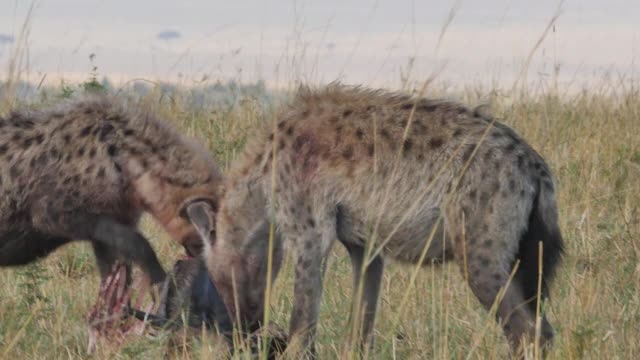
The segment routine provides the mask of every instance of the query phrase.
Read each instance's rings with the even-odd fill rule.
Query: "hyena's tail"
[[[530,300],[528,303],[535,312],[538,290],[539,259],[542,255],[542,277],[541,296],[543,300],[549,296],[549,286],[557,268],[564,249],[563,240],[558,223],[558,213],[555,196],[554,184],[546,178],[538,183],[538,189],[529,218],[528,227],[520,239],[518,257],[520,261],[518,275],[525,299]],[[539,242],[542,242],[542,254],[539,253]]]

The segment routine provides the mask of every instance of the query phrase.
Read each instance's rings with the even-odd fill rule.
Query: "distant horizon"
[[[249,83],[264,80],[272,88],[286,87],[295,79],[314,84],[339,80],[348,83],[396,87],[406,78],[418,83],[439,72],[438,80],[467,86],[479,84],[507,87],[519,77],[528,57],[557,11],[559,1],[488,0],[480,4],[461,1],[453,13],[452,8],[456,2],[423,4],[408,0],[394,2],[362,1],[346,4],[336,0],[320,2],[304,1],[289,2],[244,0],[233,4],[193,0],[188,2],[141,0],[131,3],[120,0],[61,0],[54,2],[36,1],[28,39],[28,71],[22,71],[30,83],[86,80],[95,65],[99,78],[106,77],[116,85],[137,78],[187,84],[234,80]],[[640,53],[640,1],[613,0],[604,5],[595,0],[568,0],[561,5],[558,19],[531,57],[527,79],[553,82],[556,66],[559,86],[585,86],[610,74],[637,79],[640,68],[636,59]],[[15,45],[30,2],[6,1],[0,4],[0,79],[6,78],[10,49]],[[441,30],[452,13],[453,17],[439,44]]]

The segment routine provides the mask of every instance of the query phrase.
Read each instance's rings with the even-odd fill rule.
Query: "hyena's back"
[[[562,240],[557,223],[554,179],[542,158],[512,130],[477,111],[472,111],[457,103],[413,98],[380,92],[335,86],[319,91],[303,91],[278,120],[275,133],[271,126],[250,146],[242,166],[232,169],[231,179],[252,171],[271,172],[274,150],[276,155],[275,197],[279,224],[295,233],[317,226],[318,213],[335,211],[338,215],[336,232],[342,242],[360,244],[375,235],[377,246],[384,246],[383,254],[402,261],[417,262],[435,223],[443,224],[435,234],[427,256],[432,259],[453,256],[460,262],[474,292],[485,306],[490,306],[499,288],[505,284],[517,259],[520,263],[514,290],[506,295],[498,314],[504,319],[515,306],[536,296],[538,257],[538,241],[543,241],[544,279],[549,281],[562,251]],[[530,334],[531,311],[504,325],[511,340],[517,343],[519,335]],[[544,319],[543,329],[550,338],[551,329]],[[543,296],[547,288],[544,280]]]

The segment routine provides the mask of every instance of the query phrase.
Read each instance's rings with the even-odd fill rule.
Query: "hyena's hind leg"
[[[531,251],[537,248],[539,239],[530,236],[533,224],[530,220],[525,209],[531,207],[531,203],[506,203],[502,202],[499,209],[478,208],[472,213],[468,213],[460,208],[447,210],[447,228],[455,240],[456,258],[459,263],[473,293],[488,310],[492,307],[501,289],[506,286],[502,299],[498,304],[496,316],[508,339],[514,354],[521,353],[525,346],[532,343],[536,338],[536,317],[537,295],[538,251]],[[553,335],[553,330],[543,314],[541,320],[540,346],[550,345]],[[515,276],[508,282],[516,261],[520,260]]]
[[[352,306],[352,321],[356,322],[357,330],[358,342],[357,346],[364,352],[372,350],[374,344],[373,331],[375,320],[379,295],[384,267],[384,262],[381,256],[376,256],[371,259],[367,257],[365,245],[367,241],[360,238],[351,231],[350,219],[346,213],[339,208],[337,219],[337,232],[339,241],[344,245],[349,254],[352,266],[353,285]],[[362,268],[366,265],[366,269]]]
[[[364,352],[367,345],[370,351],[373,346],[373,332],[382,277],[384,269],[384,263],[382,258],[378,256],[370,260],[366,258],[365,248],[357,245],[347,243],[343,243],[349,253],[352,263],[353,287],[353,308],[352,315],[355,315],[352,321],[356,321],[360,327],[357,334],[359,337],[359,345]],[[362,275],[363,266],[367,267]],[[370,261],[368,265],[364,263]],[[362,279],[362,285],[359,283]]]

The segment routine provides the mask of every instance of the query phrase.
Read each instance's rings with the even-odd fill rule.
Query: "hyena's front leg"
[[[301,347],[306,350],[306,356],[315,357],[315,344],[316,328],[322,296],[323,287],[324,261],[336,237],[335,222],[335,213],[328,213],[319,217],[309,213],[308,217],[296,218],[303,221],[303,225],[298,224],[287,229],[303,229],[299,232],[287,231],[294,247],[296,260],[293,308],[290,321],[290,334],[292,345]]]

